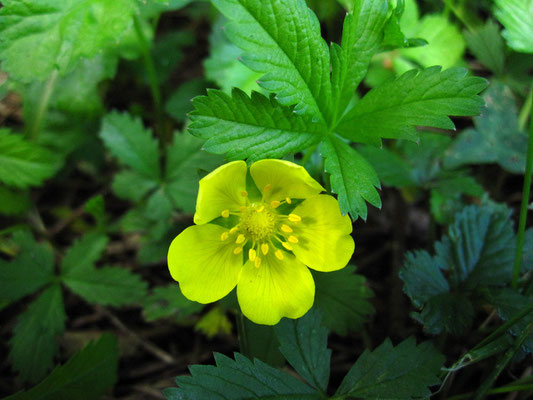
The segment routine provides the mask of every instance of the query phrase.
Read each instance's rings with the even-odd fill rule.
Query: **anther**
[[[255,249],[250,249],[249,252],[249,259],[252,263],[256,258],[256,256],[257,254]]]
[[[221,216],[224,218],[228,218],[230,214],[230,212],[227,208],[225,211],[224,209],[221,213]]]
[[[236,247],[233,251],[234,254],[236,255],[240,254],[243,250],[243,247]]]
[[[243,234],[239,234],[237,237],[236,241],[235,242],[236,244],[240,244],[244,242],[245,240],[245,236]]]
[[[260,257],[256,257],[254,262],[254,266],[257,268],[259,268],[260,264],[261,266],[261,261],[262,261]]]
[[[246,190],[242,190],[244,191],[241,191],[241,196],[244,197],[248,197],[248,192]]]
[[[292,200],[288,197],[286,197],[285,201],[289,204],[293,203],[292,202]]]
[[[279,260],[283,260],[284,258],[284,256],[281,250],[279,250],[279,249],[275,251],[275,255]]]
[[[293,229],[289,226],[287,224],[283,224],[281,227],[281,230],[286,233],[290,233],[293,232]]]
[[[275,209],[276,208],[280,206],[281,204],[281,202],[276,200],[275,200],[271,202],[271,207]]]
[[[282,246],[286,249],[290,251],[294,250],[293,249],[291,245],[287,242],[282,242]]]
[[[264,204],[263,206],[262,204],[257,210],[258,213],[262,212],[265,208]]]
[[[232,228],[231,228],[229,232],[231,234],[233,234],[237,232],[239,228],[236,226]]]
[[[263,243],[262,245],[261,243],[261,250],[263,254],[263,255],[267,255],[267,254],[269,250],[269,245],[267,243]]]
[[[303,219],[299,216],[291,213],[288,216],[289,221],[296,223],[301,221]]]
[[[295,244],[296,243],[300,242],[299,241],[297,237],[293,235],[292,235],[288,237],[288,241]]]
[[[272,189],[272,185],[270,183],[266,185],[265,186],[263,190],[263,192],[267,192],[271,190]]]
[[[221,240],[224,241],[228,239],[229,235],[229,233],[227,232],[223,232],[220,237]]]

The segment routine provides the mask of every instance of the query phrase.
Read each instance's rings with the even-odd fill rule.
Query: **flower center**
[[[252,205],[251,207],[247,207],[240,217],[240,223],[242,230],[247,233],[250,239],[257,242],[269,237],[272,233],[274,229],[276,221],[276,213],[268,206],[262,205]]]

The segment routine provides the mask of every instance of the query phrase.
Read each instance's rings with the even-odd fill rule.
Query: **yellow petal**
[[[313,278],[308,268],[299,261],[292,255],[286,253],[283,261],[270,254],[263,258],[261,265],[257,269],[252,262],[247,262],[244,267],[237,288],[238,300],[243,314],[249,319],[257,324],[276,325],[282,317],[298,318],[304,315],[313,305],[315,288]]]
[[[174,280],[178,281],[182,292],[188,299],[202,303],[208,303],[213,302],[227,295],[237,284],[243,263],[243,253],[237,255],[233,254],[234,243],[220,240],[221,235],[226,229],[213,224],[188,227],[174,239],[170,246],[168,254],[168,264],[170,272]]]
[[[320,193],[325,190],[319,183],[312,178],[304,168],[294,163],[288,161],[267,159],[255,162],[250,168],[250,173],[257,187],[261,190],[269,185],[272,188],[267,192],[262,193],[268,201],[281,200],[288,198],[294,198],[303,199]]]
[[[319,195],[305,200],[295,208],[294,213],[302,217],[302,221],[294,227],[294,232],[298,239],[298,243],[292,243],[293,252],[299,260],[309,267],[319,271],[332,271],[340,269],[346,266],[354,252],[355,244],[350,234],[352,230],[352,224],[349,216],[342,216],[337,200],[330,195]]]
[[[226,210],[231,211],[239,211],[241,207],[246,204],[246,198],[241,193],[245,190],[246,174],[247,167],[245,161],[235,161],[223,165],[213,171],[200,180],[199,185],[199,190],[194,218],[194,222],[198,225],[207,223],[216,218],[221,216],[221,213]]]

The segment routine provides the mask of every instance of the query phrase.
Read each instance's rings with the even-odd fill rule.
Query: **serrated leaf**
[[[446,129],[454,129],[454,124],[448,116],[465,116],[478,115],[484,105],[483,101],[477,94],[486,87],[487,83],[484,79],[476,77],[466,76],[467,70],[463,68],[453,68],[443,71],[438,67],[434,67],[421,71],[410,71],[395,79],[387,82],[367,93],[343,118],[336,129],[338,133],[355,142],[360,142],[381,145],[381,138],[399,138],[413,140],[417,140],[416,126],[427,126]]]
[[[53,281],[54,277],[54,256],[51,250],[42,244],[37,244],[30,233],[26,231],[18,231],[13,234],[13,241],[21,248],[16,258],[9,262],[0,258],[0,302],[5,302],[9,303],[17,300],[27,295],[35,292],[47,284]]]
[[[113,177],[112,187],[113,193],[118,197],[125,200],[130,200],[137,203],[150,192],[158,186],[158,182],[152,178],[148,178],[132,170],[121,170]]]
[[[359,216],[366,220],[367,210],[365,200],[376,207],[381,208],[381,200],[375,187],[380,188],[379,180],[375,172],[368,162],[355,150],[341,139],[334,136],[328,136],[322,143],[321,150],[322,154],[325,159],[325,171],[331,174],[331,183],[332,191],[338,194],[338,200],[342,214],[349,212],[354,220]]]
[[[228,159],[232,160],[247,158],[252,161],[264,158],[280,158],[291,152],[296,152],[317,143],[321,138],[321,134],[325,132],[325,126],[317,123],[313,123],[307,118],[294,114],[290,108],[281,105],[275,99],[266,97],[256,92],[252,92],[251,98],[239,89],[234,89],[231,97],[223,92],[215,90],[209,90],[207,96],[195,98],[193,102],[195,109],[191,114],[192,123],[189,128],[192,134],[206,140],[205,147],[207,151],[219,154],[226,153]]]
[[[488,20],[485,25],[472,31],[464,31],[464,37],[468,47],[478,61],[487,67],[496,75],[503,75],[505,57],[503,40],[500,34],[500,30],[497,24],[490,20]]]
[[[66,318],[60,286],[56,284],[45,290],[19,317],[13,332],[13,336],[9,342],[10,346],[9,357],[13,364],[13,368],[18,371],[21,380],[34,383],[40,380],[52,365],[54,357],[57,351],[57,345],[56,336],[63,332]]]
[[[192,79],[180,85],[169,97],[165,104],[165,111],[177,121],[182,123],[187,118],[187,114],[193,110],[192,101],[193,98],[198,96],[205,92],[207,82],[203,79]]]
[[[17,79],[25,81],[46,79],[57,68],[61,74],[68,73],[80,59],[93,57],[98,53],[116,44],[120,37],[132,26],[132,17],[137,11],[137,3],[132,0],[119,0],[111,2],[104,0],[76,0],[61,2],[50,0],[44,0],[29,3],[23,0],[6,0],[0,12],[0,49],[3,70]]]
[[[166,398],[170,400],[189,400],[196,399],[227,400],[251,398],[256,399],[272,399],[287,400],[297,398],[303,400],[318,400],[322,397],[305,383],[256,359],[253,363],[248,359],[239,353],[235,353],[235,361],[219,353],[215,353],[216,366],[193,365],[189,367],[192,376],[181,376],[176,378],[178,388],[166,389],[164,393]]]
[[[344,21],[341,46],[332,43],[330,50],[331,54],[332,74],[333,107],[335,115],[341,116],[346,108],[357,87],[365,75],[372,57],[378,50],[380,46],[388,11],[387,2],[364,0],[359,0],[353,3],[354,11],[347,14]]]
[[[503,35],[506,40],[508,45],[516,51],[520,52],[533,53],[533,0],[495,0],[495,15],[505,28]]]
[[[404,282],[404,290],[416,307],[423,310],[415,316],[424,326],[427,331],[433,334],[437,334],[443,331],[460,334],[471,324],[473,316],[473,307],[469,296],[471,292],[479,287],[501,286],[511,280],[515,242],[515,238],[510,219],[510,211],[503,207],[487,206],[483,208],[476,206],[469,206],[456,215],[456,222],[449,227],[449,233],[435,244],[436,255],[432,257],[425,250],[408,254],[405,263],[400,272],[400,277]],[[443,271],[447,274],[445,279]]]
[[[350,331],[355,331],[361,328],[362,324],[367,320],[369,315],[375,312],[374,308],[368,299],[373,296],[373,292],[366,284],[366,279],[361,275],[354,274],[355,267],[351,266],[347,266],[341,270],[327,273],[312,271],[315,282],[316,291],[315,296],[315,306],[323,311],[323,315],[324,325],[339,335],[345,335]]]
[[[299,374],[303,378],[316,389],[326,394],[330,372],[331,350],[327,348],[328,329],[321,325],[321,313],[315,309],[311,309],[304,317],[294,320],[284,318],[275,328],[276,334],[280,343],[280,351],[291,365]]]
[[[528,137],[526,133],[519,129],[518,118],[514,97],[510,89],[506,86],[494,81],[484,95],[487,106],[480,117],[474,118],[475,129],[468,129],[460,133],[449,149],[444,166],[451,168],[466,164],[497,163],[506,170],[513,173],[524,173]]]
[[[320,25],[316,16],[307,6],[304,0],[263,0],[213,0],[213,4],[231,21],[226,27],[226,34],[231,41],[246,52],[242,56],[243,63],[253,70],[266,74],[260,80],[259,84],[268,91],[276,93],[279,101],[285,105],[296,105],[295,109],[296,113],[304,113],[324,122],[328,121],[328,109],[331,96],[330,73],[330,62],[328,48],[320,33]]]
[[[200,311],[204,306],[202,304],[188,300],[181,292],[177,284],[172,284],[164,287],[156,287],[151,295],[147,296],[142,302],[143,308],[143,314],[146,321],[150,322],[159,319],[173,317],[180,319]]]
[[[415,338],[409,338],[395,347],[388,339],[372,352],[365,350],[343,380],[336,395],[346,395],[368,399],[396,399],[409,400],[415,398],[427,398],[431,393],[428,387],[439,384],[440,380],[438,376],[445,360],[444,356],[438,352],[430,342],[426,342],[416,345]]]
[[[106,236],[96,233],[89,233],[78,240],[69,248],[64,257],[61,264],[62,273],[67,275],[91,269],[96,261],[98,261],[107,246],[108,240]]]
[[[0,214],[7,215],[20,215],[25,213],[31,205],[28,191],[22,191],[12,190],[2,185],[0,188]]]
[[[280,344],[275,331],[275,326],[263,325],[259,325],[252,322],[246,318],[243,318],[243,324],[238,330],[239,337],[243,337],[241,350],[243,354],[252,360],[256,358],[274,367],[283,367],[286,361],[279,349]],[[235,307],[238,305],[236,297],[232,300],[236,302]],[[227,303],[222,305],[227,308]]]
[[[111,334],[106,334],[96,341],[92,341],[63,365],[55,368],[49,376],[36,386],[26,391],[10,396],[5,400],[51,400],[62,399],[95,400],[100,398],[117,380],[118,355],[118,348],[116,339]]]
[[[63,275],[63,281],[65,285],[75,293],[79,295],[89,302],[103,305],[118,306],[136,303],[144,299],[147,289],[147,283],[140,276],[120,267],[107,267],[97,268],[92,267],[80,269],[71,270]]]
[[[126,113],[121,113],[114,111],[105,116],[103,120],[100,135],[109,151],[123,163],[136,171],[145,177],[156,180],[160,179],[160,173],[158,149],[158,142],[153,136],[151,130],[144,128],[142,122],[139,118],[135,118]]]
[[[61,164],[61,161],[49,151],[36,143],[25,140],[23,136],[19,134],[10,133],[7,129],[0,129],[0,182],[10,186],[21,188],[39,185],[46,179],[50,177],[57,171]]]

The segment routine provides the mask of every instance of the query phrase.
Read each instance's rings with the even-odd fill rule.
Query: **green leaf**
[[[374,399],[398,399],[407,400],[415,398],[427,398],[431,393],[428,387],[441,383],[438,376],[445,360],[444,356],[438,352],[430,342],[424,342],[417,346],[414,338],[409,338],[395,347],[388,339],[372,352],[365,350],[343,380],[336,395],[349,395],[357,398]]]
[[[90,58],[115,45],[132,24],[132,17],[137,11],[137,3],[133,0],[119,0],[110,2],[105,0],[76,0],[61,2],[50,0],[29,3],[24,0],[3,0],[3,6],[0,10],[0,57],[3,62],[2,69],[16,79],[27,81],[46,79],[57,68],[62,76],[70,71],[83,58]]]
[[[123,163],[147,178],[158,180],[160,176],[158,149],[158,142],[153,136],[151,130],[144,128],[142,121],[138,118],[134,118],[126,113],[121,113],[114,111],[104,117],[100,132],[100,136],[104,142],[109,151]]]
[[[89,233],[78,240],[69,248],[64,257],[61,264],[62,273],[67,276],[70,274],[90,269],[93,267],[94,263],[100,259],[107,245],[108,241],[106,236],[96,233]]]
[[[347,266],[341,270],[327,273],[312,271],[315,282],[316,291],[315,296],[315,306],[322,310],[324,325],[333,331],[340,335],[345,335],[350,331],[356,331],[360,329],[369,316],[375,312],[374,308],[368,299],[373,296],[373,292],[366,284],[366,279],[361,275],[354,274],[355,267],[351,266]]]
[[[121,170],[113,177],[112,187],[113,193],[118,197],[125,200],[129,200],[135,203],[137,203],[158,186],[158,182],[152,178],[148,178],[132,170]]]
[[[0,129],[0,182],[12,186],[19,188],[24,188],[39,185],[46,179],[54,175],[61,165],[61,161],[52,153],[35,143],[25,140],[22,135],[8,132],[10,131],[6,129]]]
[[[506,170],[513,173],[524,173],[528,137],[526,133],[519,129],[517,112],[514,98],[510,89],[502,84],[494,81],[484,95],[487,106],[480,117],[474,118],[476,129],[468,129],[462,132],[453,143],[444,162],[445,166],[451,168],[466,164],[472,164],[497,163]]]
[[[427,126],[446,129],[454,129],[454,125],[448,115],[457,116],[469,116],[479,114],[484,104],[481,98],[476,95],[487,86],[487,81],[481,78],[466,76],[468,70],[461,68],[453,68],[441,72],[440,67],[433,67],[422,71],[413,70],[370,91],[344,116],[337,128],[337,132],[353,141],[381,145],[381,138],[399,138],[413,140],[417,140],[416,126]]]
[[[282,106],[272,98],[268,98],[256,92],[252,92],[251,99],[240,89],[233,89],[231,97],[223,92],[215,90],[209,90],[207,96],[195,98],[193,102],[195,109],[190,115],[193,122],[189,128],[192,134],[206,140],[205,147],[207,151],[219,154],[226,153],[229,160],[248,158],[251,162],[263,158],[280,158],[291,152],[296,152],[315,144],[321,139],[321,133],[325,132],[325,127],[299,115],[294,114],[291,108]]]
[[[285,364],[285,359],[279,349],[280,344],[275,331],[275,326],[263,325],[258,325],[243,317],[242,326],[238,326],[238,337],[244,339],[240,339],[242,353],[250,359],[258,359],[274,367],[283,367]],[[237,301],[236,296],[234,301]]]
[[[0,259],[0,302],[13,302],[27,295],[35,292],[47,284],[52,282],[54,278],[54,256],[51,250],[46,246],[42,244],[36,244],[30,232],[25,231],[18,231],[13,234],[13,241],[21,248],[16,258],[10,262]]]
[[[533,0],[495,0],[495,15],[505,28],[503,35],[506,40],[508,45],[517,52],[533,53]]]
[[[25,213],[29,208],[31,204],[30,200],[29,191],[24,191],[12,190],[2,185],[0,188],[0,214],[7,215],[21,215]]]
[[[295,109],[296,113],[304,113],[324,122],[328,121],[328,109],[331,97],[330,72],[330,60],[327,46],[320,33],[320,25],[316,16],[307,6],[304,0],[267,0],[259,2],[255,0],[213,0],[213,3],[231,22],[226,25],[226,34],[231,41],[246,52],[242,55],[242,62],[254,71],[266,73],[259,82],[262,87],[277,94],[277,99],[284,105],[296,105]]]
[[[308,400],[318,400],[322,397],[305,383],[294,377],[276,369],[256,359],[253,363],[247,358],[239,353],[234,353],[235,361],[218,353],[214,353],[216,366],[193,365],[189,367],[192,376],[180,376],[175,379],[179,388],[166,389],[164,393],[166,398],[170,400],[188,400],[199,399],[222,400],[245,399],[249,398],[258,399],[272,399],[287,400],[291,399]]]
[[[177,121],[181,122],[185,121],[188,113],[194,109],[191,102],[192,98],[200,95],[205,92],[206,82],[202,79],[192,79],[182,84],[171,94],[169,99],[165,102],[165,111]]]
[[[432,257],[425,251],[408,253],[405,263],[400,272],[400,277],[404,282],[404,290],[416,307],[422,309],[421,314],[414,314],[429,333],[438,334],[444,331],[461,335],[472,322],[473,310],[471,292],[480,287],[502,286],[511,280],[515,242],[515,237],[510,220],[510,211],[504,207],[488,206],[483,207],[469,206],[456,215],[456,222],[449,227],[448,235],[435,243],[436,255]],[[445,270],[447,277],[443,277]]]
[[[100,398],[117,381],[118,355],[118,348],[116,339],[111,334],[105,334],[99,340],[90,342],[87,346],[77,353],[65,364],[54,369],[51,374],[35,387],[8,397],[6,400],[49,400],[64,399],[95,400]]]
[[[167,184],[166,188],[166,192],[171,199],[174,205],[187,212],[194,212],[198,191],[199,171],[203,171],[210,172],[223,162],[222,157],[207,153],[202,149],[203,141],[196,138],[187,133],[183,134],[175,134],[173,144],[167,148],[167,158],[165,180]]]
[[[66,318],[60,286],[56,284],[47,289],[21,314],[13,331],[13,336],[9,342],[10,346],[9,359],[13,362],[13,367],[19,374],[21,380],[35,383],[41,379],[52,365],[54,357],[57,351],[57,345],[56,336],[63,332]]]
[[[321,325],[321,313],[312,308],[304,317],[294,320],[284,318],[275,328],[276,333],[280,344],[280,350],[284,356],[291,365],[299,374],[303,378],[312,386],[323,393],[326,393],[330,372],[331,350],[327,348],[328,329]]]
[[[142,302],[143,308],[143,314],[146,321],[150,322],[159,319],[173,317],[180,320],[192,314],[199,312],[205,305],[188,300],[181,292],[178,285],[173,284],[163,287],[156,287],[151,295],[147,296]]]
[[[378,193],[375,187],[380,188],[379,180],[375,172],[368,162],[355,150],[341,139],[334,136],[328,136],[322,143],[321,149],[323,157],[325,158],[325,171],[331,174],[331,183],[332,191],[338,194],[338,200],[342,214],[349,212],[354,220],[359,216],[366,220],[367,210],[365,200],[376,207],[381,208],[381,201]]]
[[[359,0],[354,2],[354,11],[346,15],[344,22],[341,47],[334,43],[330,47],[332,68],[332,85],[334,108],[335,115],[342,116],[357,87],[365,75],[372,57],[378,50],[381,45],[384,26],[387,18],[388,8],[386,2],[367,0]]]
[[[478,28],[473,31],[464,31],[464,37],[468,47],[477,60],[487,67],[496,75],[502,75],[504,71],[505,56],[503,39],[502,39],[498,25],[491,20],[488,20],[484,26]]]

